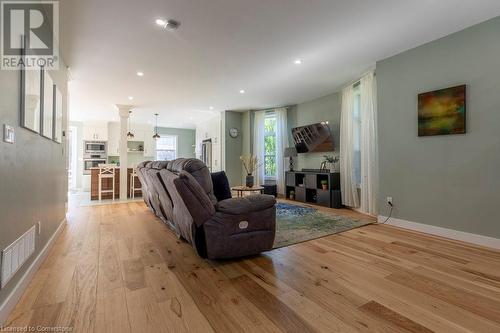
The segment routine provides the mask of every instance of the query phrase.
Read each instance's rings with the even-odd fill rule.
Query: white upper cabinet
[[[150,131],[145,131],[144,134],[144,156],[147,157],[154,157],[155,155],[155,140],[151,137],[153,136],[153,132],[152,130]]]
[[[108,139],[108,131],[107,124],[103,122],[104,123],[92,123],[88,122],[90,123],[85,123],[83,127],[83,140],[88,141],[107,141]]]
[[[108,123],[108,155],[111,156],[119,156],[120,133],[120,123],[116,122],[112,122]]]

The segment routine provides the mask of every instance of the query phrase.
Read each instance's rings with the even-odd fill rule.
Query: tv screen
[[[292,135],[295,147],[296,147],[297,153],[320,152],[329,152],[334,150],[334,146],[333,139],[329,126],[326,122],[323,122],[315,124],[293,128],[292,129]]]

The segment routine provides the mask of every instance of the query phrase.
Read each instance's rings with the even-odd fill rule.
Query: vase
[[[252,175],[247,175],[246,178],[246,187],[253,187],[254,185],[254,176]]]

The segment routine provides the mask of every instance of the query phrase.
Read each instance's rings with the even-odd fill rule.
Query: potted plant
[[[323,191],[324,190],[327,190],[328,188],[328,181],[326,180],[321,180],[321,182],[320,182],[322,186]]]
[[[294,200],[295,196],[295,192],[294,191],[290,191],[289,194],[289,198],[290,200]]]
[[[244,156],[240,156],[240,160],[241,160],[246,172],[247,172],[246,181],[246,187],[253,187],[254,185],[254,178],[253,173],[263,164],[259,162],[257,157],[253,155],[242,155]]]

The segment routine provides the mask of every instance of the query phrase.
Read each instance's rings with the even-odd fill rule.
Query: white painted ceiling
[[[62,55],[70,69],[72,77],[70,88],[70,120],[118,120],[115,104],[136,104],[132,121],[140,123],[153,122],[156,111],[160,114],[159,125],[186,128],[194,128],[196,122],[209,118],[217,111],[271,107],[299,103],[337,91],[346,83],[357,78],[374,65],[376,61],[500,15],[500,0],[200,0],[61,0],[61,21]],[[153,22],[158,18],[171,18],[181,22],[180,28],[173,32],[163,30]],[[302,59],[303,65],[294,65],[294,59]],[[146,74],[141,78],[135,74],[139,70]],[[135,97],[132,102],[128,100],[128,95]],[[239,89],[245,89],[246,93],[240,94]]]

